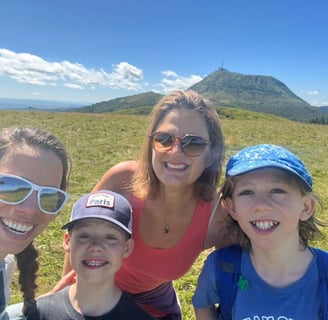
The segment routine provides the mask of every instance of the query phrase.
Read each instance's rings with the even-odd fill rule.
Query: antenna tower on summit
[[[222,66],[218,69],[222,71],[224,70],[224,59],[222,59],[221,65]]]

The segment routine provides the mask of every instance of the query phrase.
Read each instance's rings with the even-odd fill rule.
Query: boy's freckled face
[[[112,223],[103,219],[91,218],[87,218],[75,223],[66,242],[68,250],[70,253],[72,267],[76,270],[78,277],[90,282],[99,281],[104,281],[108,278],[113,279],[116,271],[121,267],[122,260],[131,253],[133,245],[133,240],[129,238],[127,233],[119,227]]]

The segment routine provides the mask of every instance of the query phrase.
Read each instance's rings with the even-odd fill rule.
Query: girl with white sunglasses
[[[63,207],[69,197],[66,192],[71,166],[71,161],[63,145],[55,136],[41,129],[23,128],[7,128],[0,131],[0,264],[0,319],[6,319],[6,307],[8,303],[10,292],[10,283],[14,270],[14,262],[13,255],[17,256],[17,264],[20,271],[19,281],[23,294],[25,303],[30,304],[34,302],[34,294],[37,265],[36,259],[37,252],[32,243],[35,237],[41,233]]]

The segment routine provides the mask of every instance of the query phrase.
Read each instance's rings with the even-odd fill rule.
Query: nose
[[[176,151],[182,152],[181,143],[180,139],[179,138],[175,138],[174,142],[170,151],[172,152],[170,153],[178,152]]]
[[[103,242],[102,241],[99,237],[92,237],[90,244],[89,250],[92,252],[96,252],[101,251],[103,250],[102,245]]]
[[[257,195],[254,200],[253,207],[254,207],[256,211],[266,211],[270,209],[271,209],[272,206],[270,197],[268,195],[260,193],[260,194]]]
[[[39,207],[37,197],[37,193],[35,192],[33,192],[30,196],[21,203],[16,205],[16,206],[21,212],[25,212],[27,214],[42,213],[42,212]]]

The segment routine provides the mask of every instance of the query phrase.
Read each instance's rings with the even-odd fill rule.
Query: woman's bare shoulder
[[[138,165],[138,161],[125,161],[117,164],[110,168],[101,178],[98,182],[93,189],[93,191],[104,189],[114,191],[120,193],[124,195],[127,193],[127,187],[130,186],[133,176],[137,169]]]

